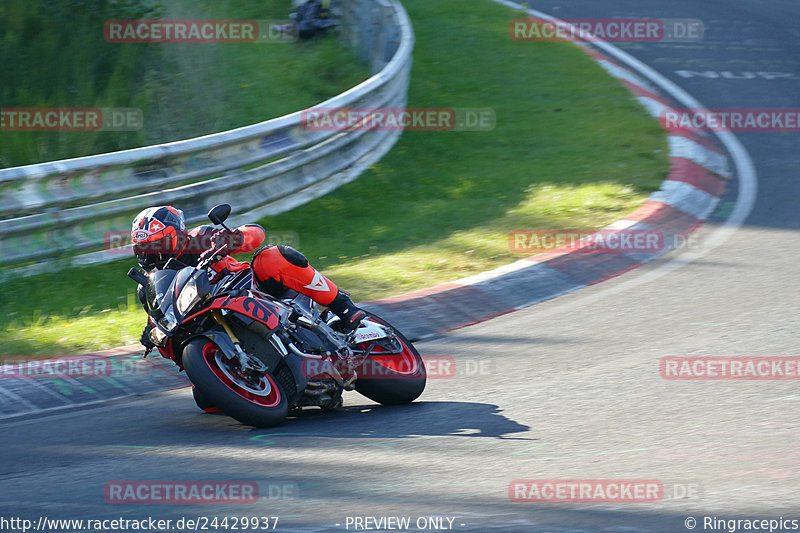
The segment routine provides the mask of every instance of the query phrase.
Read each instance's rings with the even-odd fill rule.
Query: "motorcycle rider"
[[[169,259],[174,258],[184,266],[197,266],[202,253],[221,243],[229,245],[225,256],[210,267],[218,273],[211,281],[216,282],[228,273],[240,271],[250,267],[253,274],[253,284],[258,290],[279,297],[288,289],[293,289],[309,297],[319,304],[327,307],[340,318],[340,326],[345,332],[356,329],[366,313],[355,305],[346,293],[342,291],[331,281],[311,266],[305,256],[292,247],[280,245],[263,247],[256,251],[251,264],[235,260],[231,255],[252,251],[262,244],[265,238],[265,230],[257,224],[245,224],[231,231],[217,229],[207,224],[187,232],[183,212],[171,206],[154,206],[141,211],[134,220],[131,232],[134,253],[141,267],[148,271],[163,269]],[[141,342],[147,347],[152,347],[147,335],[149,324],[143,332]],[[145,303],[141,292],[140,299]]]

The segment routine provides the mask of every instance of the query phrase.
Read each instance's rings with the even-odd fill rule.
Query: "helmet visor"
[[[176,239],[171,236],[167,236],[151,241],[137,242],[133,244],[133,251],[142,267],[149,270],[156,268],[162,268],[169,259],[178,255]]]

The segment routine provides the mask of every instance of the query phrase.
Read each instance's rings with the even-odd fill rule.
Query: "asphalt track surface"
[[[795,381],[671,381],[660,378],[658,361],[665,356],[797,356],[798,280],[800,144],[796,133],[742,133],[736,135],[753,159],[759,190],[749,216],[729,240],[678,269],[660,270],[681,254],[677,252],[618,278],[418,345],[423,355],[453,356],[460,373],[451,379],[431,379],[418,404],[394,408],[380,407],[350,392],[344,409],[329,415],[311,411],[274,430],[253,430],[225,417],[199,413],[187,388],[61,414],[0,424],[0,517],[116,518],[280,515],[277,531],[346,531],[347,516],[450,517],[454,531],[681,532],[689,515],[699,521],[695,531],[709,531],[703,517],[722,519],[800,518],[799,396]],[[634,16],[702,19],[706,26],[705,40],[695,43],[648,43],[619,45],[710,108],[800,107],[800,5],[793,0],[730,1],[574,0],[567,4],[533,0],[530,6],[563,18]],[[669,497],[658,503],[581,504],[513,503],[509,498],[508,485],[515,479],[660,479],[674,493],[691,490],[688,498]],[[259,484],[260,499],[256,504],[172,505],[105,503],[102,487],[112,480],[252,480]],[[699,246],[710,242],[738,198],[735,184],[721,203],[716,218],[699,232]],[[676,71],[731,72],[729,77],[684,76]],[[734,75],[742,72],[782,72],[788,77]]]

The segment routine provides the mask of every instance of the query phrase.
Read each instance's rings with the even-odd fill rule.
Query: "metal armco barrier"
[[[132,219],[140,210],[152,205],[171,204],[184,210],[189,226],[206,221],[205,214],[214,204],[226,202],[234,206],[233,224],[252,222],[261,217],[281,213],[322,195],[353,179],[384,155],[398,139],[402,131],[315,131],[303,127],[302,111],[256,124],[199,138],[124,151],[0,170],[0,267],[27,265],[23,268],[4,268],[0,277],[33,273],[59,266],[105,262],[125,257],[118,251],[105,250],[109,233],[129,230]],[[354,107],[405,107],[414,39],[412,27],[404,8],[395,0],[340,0],[343,38],[358,50],[360,58],[370,64],[372,76],[359,85],[314,107],[325,108]]]

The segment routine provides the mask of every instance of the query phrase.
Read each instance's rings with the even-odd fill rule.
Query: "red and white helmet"
[[[157,206],[145,209],[137,215],[133,222],[131,233],[131,240],[133,244],[133,250],[141,267],[147,269],[162,268],[170,258],[178,256],[183,250],[187,243],[187,233],[183,211],[170,206]]]

